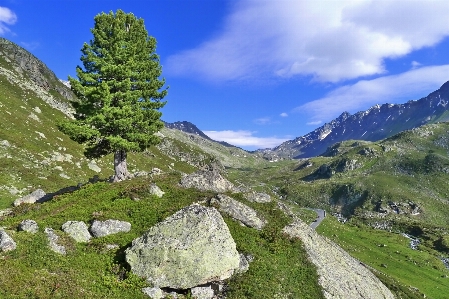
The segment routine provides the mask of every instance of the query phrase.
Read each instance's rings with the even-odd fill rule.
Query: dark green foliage
[[[119,9],[114,15],[113,11],[108,14],[102,13],[95,17],[95,25],[92,30],[93,38],[89,44],[85,43],[81,51],[84,69],[77,67],[77,79],[69,77],[72,89],[80,101],[75,103],[76,115],[76,120],[60,123],[60,129],[76,141],[87,145],[85,154],[89,157],[100,157],[118,151],[127,151],[141,152],[151,145],[158,144],[159,138],[153,134],[162,128],[163,124],[160,120],[161,114],[158,110],[166,104],[162,100],[167,93],[167,89],[160,91],[166,81],[159,79],[162,72],[158,56],[155,52],[156,46],[155,38],[149,37],[142,19],[138,19],[132,14],[127,14]]]

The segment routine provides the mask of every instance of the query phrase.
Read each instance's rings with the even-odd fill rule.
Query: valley
[[[338,141],[321,129],[322,142],[312,154],[311,148],[287,148],[285,144],[270,150],[251,152],[206,138],[186,122],[166,126],[159,132],[162,142],[141,153],[129,153],[127,165],[134,178],[117,183],[109,183],[113,171],[111,154],[99,159],[87,159],[83,154],[84,148],[58,130],[58,122],[71,117],[71,102],[75,100],[69,89],[25,50],[3,39],[0,43],[0,102],[3,118],[0,124],[0,226],[18,245],[13,251],[0,251],[0,267],[8,274],[0,278],[0,294],[2,298],[149,298],[141,290],[148,286],[148,281],[132,272],[126,260],[126,251],[136,238],[177,212],[194,204],[220,211],[239,252],[248,258],[249,269],[213,286],[224,288],[213,298],[333,298],[345,290],[342,286],[334,295],[324,292],[320,274],[300,237],[290,237],[283,233],[285,227],[296,221],[308,225],[316,219],[316,213],[308,208],[326,210],[326,217],[315,230],[330,249],[334,244],[359,261],[356,266],[370,270],[395,298],[446,298],[449,287],[449,270],[447,266],[449,251],[449,125],[446,121],[446,106],[435,102],[435,96],[447,97],[447,83],[438,91],[408,106],[423,105],[424,99],[433,101],[432,109],[423,111],[410,127],[391,128],[389,135],[378,135],[374,129],[368,140],[355,140],[359,133]],[[68,221],[81,221],[88,224],[115,218],[130,223],[131,231],[93,239],[85,243],[76,242],[60,228]],[[216,198],[225,195],[247,207],[262,220],[265,226],[255,229],[218,204]],[[44,190],[52,199],[43,203],[12,205],[15,200],[38,189]],[[62,255],[49,250],[44,228],[53,228],[68,254]],[[224,183],[216,187],[232,186],[225,190],[181,186],[186,176],[205,172],[211,177],[191,179],[201,185]],[[412,110],[407,106],[389,105],[375,108],[365,115],[374,115],[385,122],[394,120],[378,115],[385,109]],[[164,287],[165,297],[192,298],[191,288],[176,290]],[[30,234],[17,229],[22,221],[32,219],[39,224],[38,233]],[[338,120],[339,124],[366,114],[361,113],[354,116],[343,114]],[[404,233],[420,240],[416,248],[411,248],[409,239]],[[363,285],[356,285],[367,294],[378,294]],[[429,110],[441,109],[425,123]],[[152,192],[153,185],[159,186],[161,197]],[[254,201],[255,194],[270,201]],[[398,114],[397,121],[402,122],[407,115]],[[308,138],[303,136],[287,144],[291,144]],[[183,132],[180,124],[192,131]],[[298,152],[307,150],[304,158]],[[379,121],[379,127],[387,126]]]

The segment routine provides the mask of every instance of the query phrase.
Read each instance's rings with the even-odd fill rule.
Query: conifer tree
[[[69,77],[71,87],[79,100],[74,106],[76,111],[74,120],[64,122],[58,127],[73,140],[86,145],[85,155],[89,158],[98,158],[110,153],[114,153],[114,181],[120,181],[129,177],[126,161],[128,152],[138,152],[143,151],[151,145],[158,144],[160,140],[154,133],[158,132],[163,126],[160,109],[167,103],[161,100],[167,95],[167,88],[162,89],[166,79],[160,79],[162,71],[158,56],[155,52],[156,46],[156,38],[149,36],[145,28],[143,19],[137,19],[132,13],[126,14],[120,9],[114,14],[111,10],[110,14],[102,13],[95,16],[95,24],[92,30],[93,39],[83,45],[81,60],[85,69],[78,66],[76,70],[78,79]]]

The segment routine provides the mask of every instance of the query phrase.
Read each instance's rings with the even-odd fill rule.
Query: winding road
[[[309,225],[312,229],[316,229],[316,228],[322,221],[325,217],[326,213],[324,210],[320,209],[314,209],[310,208],[310,210],[312,210],[316,212],[317,213],[317,217],[314,222],[313,222]]]

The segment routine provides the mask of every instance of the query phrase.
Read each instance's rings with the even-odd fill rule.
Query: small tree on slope
[[[161,90],[166,81],[160,78],[162,71],[158,56],[155,52],[156,44],[155,38],[149,36],[145,28],[143,19],[138,19],[132,14],[127,14],[119,9],[115,15],[112,11],[108,14],[102,13],[95,17],[95,24],[92,30],[93,38],[89,44],[83,44],[81,60],[84,66],[84,71],[79,65],[76,70],[78,79],[69,77],[70,84],[79,101],[75,106],[75,120],[67,121],[60,124],[59,128],[77,142],[86,145],[85,155],[89,158],[97,158],[114,152],[114,166],[115,172],[114,181],[120,181],[129,177],[126,161],[128,152],[140,152],[145,150],[148,146],[158,144],[161,140],[154,134],[163,127],[159,110],[167,103],[161,101],[167,95],[167,88]]]

